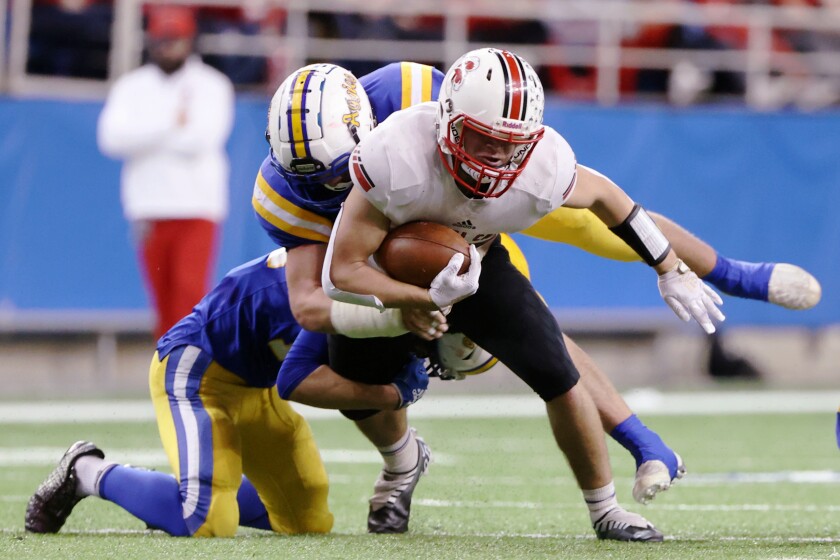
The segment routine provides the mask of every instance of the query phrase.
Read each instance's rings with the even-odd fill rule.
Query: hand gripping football
[[[375,254],[376,260],[388,275],[399,281],[425,288],[429,288],[434,278],[446,266],[453,255],[460,252],[464,255],[464,262],[459,270],[459,274],[466,272],[470,266],[469,245],[458,233],[446,226],[432,222],[418,221],[404,224],[390,231]]]

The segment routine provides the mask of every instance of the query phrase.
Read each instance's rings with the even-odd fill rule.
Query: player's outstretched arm
[[[643,208],[634,203],[618,186],[597,171],[577,165],[577,185],[566,203],[569,207],[588,208],[641,256],[643,260],[658,272],[660,294],[673,311],[684,321],[694,318],[708,334],[715,331],[712,318],[721,321],[725,318],[717,307],[723,303],[718,295],[700,280],[694,272],[678,258],[667,239]]]
[[[641,260],[638,254],[612,232],[600,219],[587,209],[572,208],[561,206],[542,218],[534,224],[520,233],[525,235],[550,242],[572,245],[597,256],[613,260],[629,262]]]
[[[711,246],[665,216],[651,212],[651,216],[666,236],[674,249],[692,270],[705,281],[710,283],[722,292],[732,296],[769,302],[791,310],[805,310],[814,307],[821,300],[821,287],[819,281],[811,274],[803,268],[793,264],[772,262],[750,262],[727,257],[719,253]]]
[[[799,266],[786,263],[745,261],[724,256],[706,242],[694,235],[679,224],[658,213],[648,212],[651,217],[683,261],[702,279],[728,295],[772,303],[788,309],[801,310],[813,308],[821,300],[821,285],[814,276]],[[548,241],[569,244],[601,257],[621,261],[639,261],[641,257],[615,234],[589,210],[561,206],[522,232],[529,236]]]

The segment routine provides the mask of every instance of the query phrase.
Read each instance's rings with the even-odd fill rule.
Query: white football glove
[[[464,257],[460,252],[453,255],[447,265],[433,280],[429,289],[429,293],[432,301],[440,310],[448,307],[474,294],[478,289],[478,282],[481,270],[481,260],[478,252],[474,245],[469,245],[471,263],[468,270],[462,275],[458,275],[458,271],[463,263]]]
[[[676,268],[659,276],[658,285],[661,296],[680,319],[687,322],[693,317],[708,334],[714,333],[715,329],[711,317],[722,322],[725,318],[717,306],[722,305],[723,301],[719,295],[706,284],[686,265],[680,259]]]

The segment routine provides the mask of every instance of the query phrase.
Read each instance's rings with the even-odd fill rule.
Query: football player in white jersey
[[[338,154],[349,154],[358,139],[344,126],[350,92],[358,95],[362,111],[355,112],[365,116],[367,98],[377,121],[381,123],[398,109],[437,98],[444,75],[431,67],[408,62],[394,63],[360,78],[357,85],[344,69],[326,64],[305,67],[291,74],[274,96],[267,134],[273,149],[262,166],[254,190],[254,207],[260,223],[277,243],[290,248],[289,260],[291,303],[296,317],[308,329],[360,336],[359,329],[381,336],[405,333],[399,314],[366,315],[353,306],[339,307],[324,296],[320,281],[320,270],[332,221],[348,192],[321,183],[347,169],[347,158],[338,157],[333,164],[328,163]],[[628,408],[606,376],[572,341],[565,339],[570,353],[597,405],[605,430],[634,455],[638,470],[632,494],[639,502],[647,502],[685,472],[681,459]],[[626,261],[639,259],[638,255],[612,233],[588,211],[560,207],[524,232],[535,237],[572,244],[607,258]],[[721,257],[713,249],[659,215],[655,219],[667,227],[668,236],[681,251],[686,246],[686,260],[702,270],[722,269],[721,275],[738,279],[727,293],[744,292],[743,284],[761,286],[752,273],[733,275],[726,272],[729,268],[758,265]],[[454,373],[481,373],[499,361],[456,333],[440,339],[440,358]],[[775,302],[789,306],[788,282],[779,283],[778,264],[761,264],[766,275],[774,274],[775,282],[770,281],[770,300],[779,292],[787,298]],[[501,236],[515,266],[528,277],[527,264],[520,250],[509,236]],[[382,438],[386,466],[400,462],[399,455],[386,451],[410,434],[407,428],[394,439]],[[304,176],[295,152],[310,154],[325,163]],[[393,526],[370,523],[373,531],[399,530],[407,525],[407,518]],[[371,128],[367,120],[357,133],[363,138]],[[408,441],[403,449],[415,450],[425,444],[413,445]],[[323,137],[315,133],[321,126]],[[321,95],[307,95],[308,90]],[[409,461],[413,466],[419,459]]]
[[[350,169],[354,184],[334,227],[321,282],[332,298],[375,306],[447,311],[450,328],[462,332],[507,365],[545,400],[552,431],[582,490],[598,538],[658,542],[664,537],[647,520],[618,506],[597,410],[589,394],[578,384],[579,374],[567,351],[557,322],[526,279],[512,265],[498,238],[499,233],[521,231],[562,205],[590,209],[658,272],[661,295],[682,320],[696,319],[707,332],[714,332],[713,319],[724,320],[718,309],[721,299],[680,260],[646,212],[605,176],[576,163],[573,151],[559,133],[542,125],[543,89],[533,69],[519,56],[504,50],[482,49],[464,54],[447,72],[437,103],[425,103],[394,114],[359,144],[351,156]],[[369,265],[369,260],[391,227],[415,220],[436,221],[457,230],[470,243],[471,263],[467,273],[457,275],[464,256],[455,256],[427,290],[393,280]],[[382,339],[343,339],[330,350],[332,365],[343,375],[380,384],[407,358],[410,345],[397,338],[382,343]],[[515,324],[517,336],[509,331]]]
[[[320,184],[342,175],[347,168],[350,152],[373,126],[368,116],[371,111],[381,123],[398,109],[437,98],[444,75],[434,68],[404,61],[386,66],[357,81],[344,69],[328,64],[309,65],[292,73],[278,89],[271,103],[267,133],[272,149],[261,168],[255,185],[253,203],[258,220],[274,241],[289,248],[288,272],[291,309],[305,328],[354,336],[391,336],[406,333],[399,313],[380,314],[377,310],[330,301],[321,288],[320,272],[332,223],[348,191]],[[411,493],[428,460],[428,447],[407,427],[404,414],[379,414],[368,420],[376,411],[347,413],[381,451],[385,465],[372,498],[368,526],[372,532],[401,532],[407,529]],[[651,499],[685,471],[682,461],[657,435],[632,414],[610,381],[578,347],[568,340],[569,349],[587,384],[594,392],[605,430],[634,455],[638,469],[633,493],[641,502]],[[480,373],[499,361],[470,343],[465,345],[463,336],[457,333],[441,339],[440,360],[454,372]],[[572,244],[577,239],[589,239],[595,217],[577,216],[570,222],[555,213],[551,215],[549,227],[539,227],[536,236],[560,236]],[[596,242],[578,245],[600,254],[627,261],[636,255],[624,246],[631,256],[623,256],[606,228],[597,228]],[[527,263],[511,238],[504,236],[502,241],[513,255],[516,267],[527,276]],[[430,316],[416,313],[417,326],[411,330],[426,334]],[[360,124],[352,131],[344,123],[353,123],[355,114]],[[566,214],[590,212],[560,209]]]

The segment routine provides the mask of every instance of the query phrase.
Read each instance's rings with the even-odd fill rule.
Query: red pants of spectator
[[[147,221],[142,224],[140,255],[151,296],[156,312],[155,337],[159,338],[177,322],[192,311],[193,306],[207,293],[215,262],[218,225],[214,222],[202,219],[178,219],[172,220]]]

